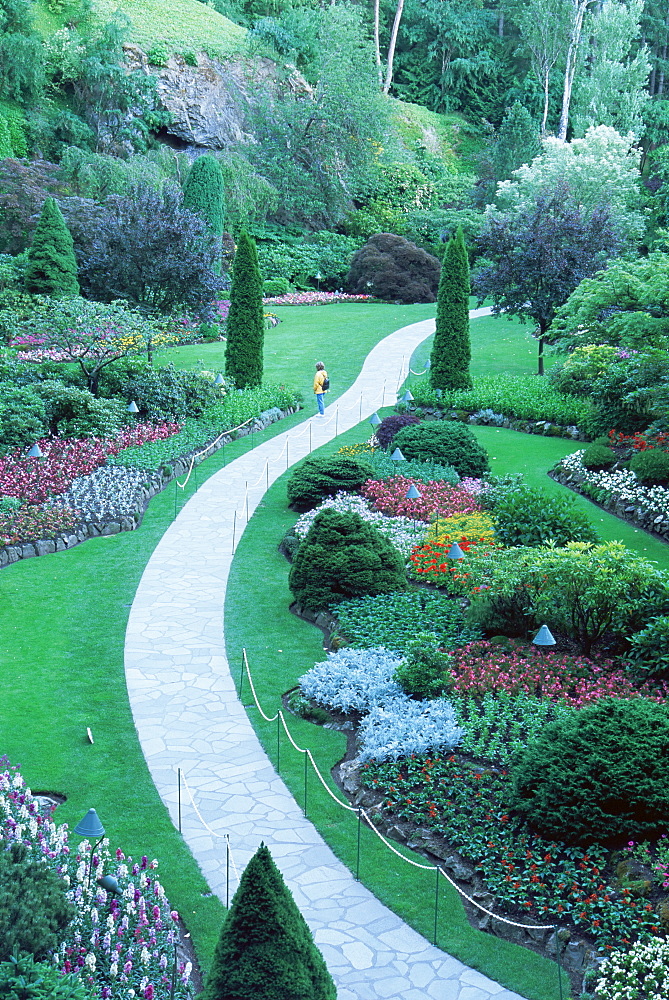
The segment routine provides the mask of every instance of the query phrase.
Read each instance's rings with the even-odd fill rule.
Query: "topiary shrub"
[[[577,499],[569,495],[552,495],[541,489],[523,486],[498,493],[492,510],[495,521],[495,538],[504,546],[530,546],[535,547],[551,544],[562,546],[570,542],[584,542],[595,543],[600,540],[586,513],[579,507]]]
[[[297,552],[289,574],[289,587],[296,601],[307,611],[318,612],[349,598],[406,590],[404,559],[385,537],[372,526],[354,513],[340,513],[327,508],[317,515],[312,526]]]
[[[666,706],[640,698],[631,700],[606,700],[580,710],[548,725],[540,737],[530,744],[512,768],[512,795],[510,807],[525,818],[531,826],[547,838],[581,844],[644,841],[666,829],[669,818],[669,715]]]
[[[581,459],[581,464],[587,469],[597,471],[610,468],[616,460],[616,456],[614,451],[610,447],[595,443],[593,443],[586,448]]]
[[[294,509],[305,511],[317,506],[327,497],[335,496],[338,492],[359,493],[365,482],[373,476],[372,466],[365,461],[351,457],[336,455],[328,458],[309,458],[296,468],[288,482],[287,489],[288,502]]]
[[[75,915],[74,908],[66,898],[67,885],[47,864],[31,853],[24,844],[0,842],[0,961],[7,961],[16,949],[29,952],[37,959],[47,959],[59,945],[63,932]]]
[[[353,257],[346,281],[347,291],[356,294],[367,294],[384,300],[406,303],[435,302],[441,266],[439,260],[403,237],[388,233],[381,233],[371,238]]]
[[[635,454],[630,462],[630,468],[636,475],[640,482],[650,485],[664,485],[669,483],[669,453],[654,448]]]
[[[490,471],[487,452],[479,443],[471,429],[461,423],[449,421],[423,421],[419,425],[402,428],[396,435],[392,443],[402,451],[406,459],[431,460],[453,466],[461,477],[482,477]]]
[[[401,414],[394,414],[384,418],[374,433],[381,447],[385,449],[389,447],[398,431],[406,426],[414,425],[419,423],[420,419],[416,416]]]

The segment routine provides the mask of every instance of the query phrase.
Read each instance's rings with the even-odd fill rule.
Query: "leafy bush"
[[[595,543],[600,540],[586,513],[572,495],[550,494],[541,489],[524,486],[507,492],[497,500],[493,508],[496,539],[504,546],[529,546],[536,547],[551,544],[562,546],[571,541]]]
[[[35,391],[42,399],[50,432],[62,438],[111,437],[119,430],[127,416],[125,404],[118,400],[97,399],[87,390],[64,385],[61,381],[51,380],[35,384]]]
[[[385,537],[357,515],[340,513],[332,510],[323,510],[317,516],[306,538],[298,550],[290,571],[289,586],[295,599],[304,609],[314,612],[323,610],[348,598],[369,594],[373,595],[404,590],[406,586],[403,558]]]
[[[645,628],[634,634],[630,637],[630,649],[627,655],[635,673],[645,678],[662,679],[669,679],[669,615],[654,616]]]
[[[610,447],[595,443],[593,443],[585,449],[581,459],[583,466],[588,469],[597,471],[610,468],[614,463],[616,459],[615,453]]]
[[[0,455],[4,455],[15,449],[30,447],[47,432],[48,424],[44,404],[38,393],[31,387],[20,387],[10,383],[0,383]]]
[[[338,633],[356,647],[368,648],[380,645],[403,653],[407,645],[419,633],[431,636],[433,642],[443,649],[454,649],[480,638],[480,631],[466,624],[464,613],[458,602],[447,599],[441,595],[424,591],[411,592],[368,597],[341,603],[337,609]]]
[[[443,699],[421,702],[406,699],[373,708],[361,722],[358,732],[359,749],[358,758],[361,762],[396,760],[417,754],[452,749],[460,742],[464,731],[458,726],[453,706]]]
[[[124,358],[114,362],[102,370],[99,385],[101,394],[106,397],[119,397],[129,401],[134,399],[139,409],[140,419],[161,420],[169,419],[179,421],[189,417],[198,417],[210,406],[220,401],[223,395],[220,389],[215,385],[211,376],[196,372],[178,369],[172,364],[156,367],[141,358]]]
[[[170,48],[166,42],[160,41],[155,41],[146,54],[150,65],[161,67],[167,67],[170,52]]]
[[[436,391],[423,383],[412,385],[414,405],[447,410],[461,410],[471,413],[483,409],[490,409],[511,419],[534,421],[549,421],[564,426],[575,425],[580,427],[593,411],[592,403],[557,391],[548,380],[530,376],[498,374],[485,376],[472,376],[474,389],[443,391],[441,396],[437,396]]]
[[[450,656],[442,651],[435,643],[433,634],[420,634],[406,644],[404,659],[396,666],[394,677],[408,696],[422,700],[439,697],[447,691],[449,686],[447,670],[450,664]]]
[[[509,634],[526,634],[527,630],[548,621],[551,629],[576,641],[585,655],[589,655],[593,646],[603,640],[620,646],[631,632],[638,631],[653,614],[663,614],[669,610],[669,575],[616,542],[597,545],[570,542],[563,548],[541,548],[521,547],[496,551],[494,560],[474,554],[468,557],[463,573],[467,573],[470,592],[470,619],[485,627],[500,632],[500,619],[506,619]]]
[[[256,239],[259,263],[263,276],[269,280],[282,280],[299,288],[314,287],[318,285],[323,289],[333,291],[343,286],[349,269],[352,256],[361,245],[362,240],[327,231],[316,232],[306,236],[292,237],[287,233],[274,233],[266,230],[252,229],[251,233]],[[315,277],[321,275],[320,281]]]
[[[430,460],[448,464],[454,467],[460,476],[481,477],[490,471],[487,453],[469,428],[459,423],[450,421],[425,421],[416,426],[405,427],[396,434],[393,444],[400,449],[407,459]]]
[[[299,510],[306,510],[317,505],[326,497],[333,496],[340,492],[355,493],[360,492],[364,484],[372,475],[372,467],[363,460],[336,455],[326,458],[308,458],[295,469],[287,483],[287,493],[289,504]]]
[[[440,481],[452,485],[457,485],[460,479],[456,470],[450,465],[430,461],[406,460],[397,462],[379,449],[370,454],[368,460],[373,468],[373,478],[377,480],[388,479],[400,474],[415,481],[430,482]]]
[[[388,233],[382,233],[371,238],[353,257],[345,286],[348,291],[355,294],[370,294],[383,300],[409,303],[435,302],[441,267],[439,260],[402,237]]]
[[[268,279],[263,281],[263,295],[266,297],[273,297],[283,295],[291,291],[291,286],[287,279],[282,277]]]
[[[63,937],[63,932],[74,916],[74,909],[66,897],[67,887],[61,878],[39,857],[35,857],[25,844],[0,840],[0,960],[7,961],[16,949],[29,952],[37,959],[47,959],[58,946]]]
[[[90,1000],[94,995],[94,990],[84,983],[79,975],[71,973],[65,974],[53,964],[46,962],[36,962],[33,955],[24,952],[10,956],[9,960],[0,963],[0,996],[17,1000]]]
[[[646,484],[665,485],[669,483],[669,453],[654,449],[649,449],[633,456],[630,462],[630,468],[636,475],[639,481]]]
[[[381,647],[362,650],[346,647],[335,653],[329,653],[326,661],[318,663],[299,679],[300,690],[304,696],[329,707],[347,713],[351,711],[365,713],[377,705],[384,705],[397,699],[402,694],[400,686],[393,678],[394,673],[401,661],[397,655]]]
[[[669,716],[665,707],[643,699],[627,701],[606,700],[549,724],[513,767],[511,806],[543,835],[586,845],[592,842],[609,843],[621,840],[646,839],[664,830],[669,820]]]
[[[398,431],[403,427],[412,425],[420,422],[418,417],[406,414],[393,414],[384,418],[381,423],[376,429],[375,434],[380,446],[385,449],[389,447]]]

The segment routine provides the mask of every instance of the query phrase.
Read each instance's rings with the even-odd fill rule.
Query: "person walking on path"
[[[316,400],[318,405],[318,416],[324,416],[324,394],[329,388],[329,379],[323,363],[319,361],[316,365],[316,371],[314,379],[314,392],[316,396]]]

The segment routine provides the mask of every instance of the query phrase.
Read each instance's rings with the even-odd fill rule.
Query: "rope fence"
[[[462,890],[440,865],[422,864],[404,855],[382,834],[364,808],[353,806],[341,800],[331,789],[319,769],[309,748],[301,747],[296,743],[288,727],[284,713],[280,708],[274,716],[267,716],[258,699],[245,647],[242,652],[242,669],[240,675],[239,700],[242,700],[244,675],[247,678],[255,706],[265,721],[269,723],[277,721],[277,770],[280,774],[280,727],[281,725],[292,747],[298,752],[304,755],[304,815],[307,816],[307,764],[310,763],[322,786],[336,803],[346,811],[357,814],[358,829],[357,834],[356,881],[359,881],[360,861],[360,836],[362,819],[391,853],[411,866],[424,871],[436,872],[433,944],[437,946],[438,934],[439,877],[441,875],[453,888],[463,898],[472,906],[492,919],[511,927],[519,928],[530,931],[556,931],[557,924],[542,925],[521,923],[496,914],[485,907]],[[562,994],[561,967],[559,957],[559,946],[556,934],[556,955],[561,998]]]
[[[187,792],[192,806],[196,815],[209,834],[216,839],[224,839],[226,843],[226,908],[229,908],[230,892],[230,863],[238,886],[240,882],[240,877],[231,848],[229,833],[220,834],[213,830],[203,817],[197,805],[182,768],[176,768],[178,775],[178,829],[182,834],[181,785],[182,781]]]

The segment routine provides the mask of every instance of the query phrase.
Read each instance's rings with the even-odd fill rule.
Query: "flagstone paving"
[[[413,350],[434,329],[434,320],[404,327],[380,342],[370,354],[356,383],[326,410],[325,418],[315,416],[262,444],[213,475],[186,504],[160,542],[144,570],[130,613],[125,643],[125,668],[130,701],[141,745],[155,783],[176,824],[179,812],[177,771],[180,767],[202,818],[197,815],[182,784],[182,831],[213,892],[226,902],[226,879],[243,868],[263,840],[268,846],[311,929],[337,985],[339,1000],[427,1000],[523,1000],[517,995],[436,948],[378,901],[340,862],[306,818],[267,758],[239,701],[225,652],[224,598],[233,552],[233,538],[238,540],[248,515],[252,514],[267,488],[285,469],[380,407],[394,402]],[[229,840],[234,867],[228,868],[225,835]],[[231,876],[230,895],[237,883]]]

